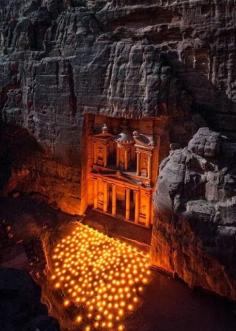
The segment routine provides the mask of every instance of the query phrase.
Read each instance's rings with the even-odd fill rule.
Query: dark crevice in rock
[[[70,94],[70,101],[71,112],[74,117],[77,111],[77,99],[75,94],[74,85],[74,81],[73,68],[70,62],[68,62],[68,74]]]

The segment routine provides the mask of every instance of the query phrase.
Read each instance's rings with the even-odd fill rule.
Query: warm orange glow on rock
[[[66,310],[72,304],[78,308],[78,314],[75,319],[75,323],[80,325],[83,330],[125,330],[124,324],[122,323],[127,315],[133,312],[141,301],[139,296],[143,291],[150,278],[149,263],[149,258],[143,255],[136,249],[128,245],[103,234],[86,226],[78,225],[74,231],[69,235],[61,240],[54,249],[52,258],[53,264],[53,274],[51,278],[55,289],[63,292],[65,298],[63,304]]]

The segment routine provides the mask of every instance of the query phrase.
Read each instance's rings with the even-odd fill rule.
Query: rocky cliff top
[[[14,118],[33,131],[41,112],[72,116],[75,123],[82,112],[102,113],[111,116],[136,117],[155,116],[193,109],[202,112],[214,128],[225,130],[232,134],[235,123],[235,76],[234,71],[235,55],[235,12],[234,1],[217,1],[213,4],[209,1],[155,1],[151,0],[141,1],[111,1],[53,0],[49,1],[35,0],[22,0],[1,1],[0,9],[1,21],[1,49],[2,53],[0,82],[1,90],[1,104],[6,118]]]

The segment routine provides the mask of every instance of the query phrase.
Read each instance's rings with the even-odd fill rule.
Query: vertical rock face
[[[235,136],[235,103],[236,99],[235,78],[236,51],[235,36],[235,0],[217,1],[205,1],[201,0],[193,1],[172,0],[168,1],[159,0],[160,4],[165,8],[171,9],[180,15],[184,32],[184,37],[179,45],[178,49],[179,59],[181,63],[179,74],[186,82],[196,101],[196,107],[205,113],[206,118],[208,122],[214,129],[226,131]],[[188,69],[181,70],[182,64]]]
[[[175,0],[10,0],[2,0],[0,6],[0,103],[3,143],[0,150],[0,157],[5,160],[1,165],[5,175],[0,175],[1,185],[6,194],[16,190],[44,194],[48,200],[67,212],[80,214],[82,165],[86,157],[83,153],[84,116],[91,114],[139,119],[146,117],[164,117],[167,124],[168,141],[185,146],[198,127],[205,125],[227,136],[233,141],[236,137],[235,131],[236,119],[236,80],[235,1]],[[206,278],[200,280],[200,272],[196,266],[196,259],[192,258],[191,270],[179,263],[180,271],[174,264],[173,252],[182,252],[171,245],[179,241],[168,237],[179,229],[178,235],[183,239],[185,231],[187,238],[199,238],[197,247],[191,256],[199,256],[202,271],[204,263],[201,259],[203,252],[200,235],[192,234],[187,218],[188,214],[203,214],[193,209],[202,206],[204,220],[214,212],[221,221],[233,213],[234,200],[218,207],[217,202],[224,204],[230,196],[228,190],[232,188],[232,177],[225,168],[231,163],[232,143],[223,143],[221,135],[211,133],[203,148],[201,135],[189,144],[188,148],[173,151],[162,167],[159,185],[161,199],[156,197],[163,221],[154,226],[154,248],[163,249],[163,254],[155,252],[155,260],[157,264],[177,273],[190,283],[200,285],[231,297],[227,294],[232,283],[228,271],[221,270],[222,282],[231,285],[218,289],[218,278],[214,281],[205,273]],[[227,223],[227,229],[216,225],[214,220],[209,229],[221,243],[221,230],[227,238],[233,236],[233,227]],[[218,146],[227,146],[224,168],[217,153]],[[16,157],[20,144],[30,145],[27,154]],[[168,217],[176,214],[179,209],[186,211],[170,222]],[[190,154],[192,171],[186,173],[186,163]],[[212,271],[220,270],[221,262],[216,256],[218,267],[214,264]],[[37,149],[31,146],[32,139],[37,141]],[[174,174],[168,178],[170,163]],[[181,219],[185,220],[177,226],[175,222]],[[166,249],[171,259],[166,261]],[[196,273],[198,281],[190,279]],[[178,208],[170,211],[171,204]],[[173,180],[168,188],[166,181]],[[203,226],[210,225],[207,220]]]
[[[227,140],[219,134],[206,128],[201,128],[185,148],[172,151],[167,159],[162,162],[160,169],[160,174],[154,199],[156,218],[153,231],[152,248],[153,263],[166,270],[175,273],[190,285],[204,288],[235,300],[236,296],[236,271],[234,262],[236,257],[236,175],[235,168],[236,144]]]
[[[1,95],[5,118],[16,119],[40,138],[40,133],[33,130],[33,126],[40,127],[40,112],[44,111],[46,116],[58,114],[65,117],[70,127],[71,121],[77,125],[81,120],[81,113],[88,112],[102,113],[106,115],[136,117],[160,115],[164,103],[168,103],[169,113],[178,106],[183,108],[187,101],[185,94],[187,89],[192,94],[194,107],[201,108],[216,128],[231,129],[223,126],[222,117],[226,119],[235,112],[235,91],[234,58],[235,48],[234,35],[235,29],[233,0],[227,0],[223,7],[219,0],[212,4],[202,1],[109,1],[22,1],[13,0],[1,3],[1,48],[2,52],[1,65],[2,69],[0,79],[2,91]],[[49,118],[49,123],[55,123],[58,118]],[[21,109],[25,116],[19,114]]]
[[[165,49],[173,48],[171,39],[176,37],[175,31],[169,36],[169,32],[161,29],[163,22],[170,24],[174,17],[173,13],[150,2],[125,5],[105,2],[65,1],[13,1],[1,3],[0,9],[1,19],[1,37],[0,104],[3,123],[12,124],[24,128],[35,138],[42,148],[42,153],[22,161],[23,167],[17,162],[12,173],[10,184],[5,188],[6,193],[18,189],[31,192],[36,191],[48,196],[50,202],[54,202],[68,212],[79,213],[81,196],[80,187],[83,134],[84,115],[88,113],[101,114],[114,117],[139,118],[154,116],[169,116],[172,121],[186,122],[185,126],[179,130],[172,130],[172,135],[178,137],[180,141],[185,141],[194,128],[187,120],[191,120],[190,108],[192,99],[177,76]],[[151,13],[155,14],[149,27],[149,17]],[[176,29],[178,37],[181,31],[179,25]],[[152,35],[154,39],[149,41],[147,35]]]

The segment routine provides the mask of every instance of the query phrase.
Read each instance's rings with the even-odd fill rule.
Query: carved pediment
[[[108,128],[106,124],[103,124],[103,127],[101,128],[101,132],[98,133],[93,135],[93,138],[98,139],[104,140],[108,140],[114,137],[113,134],[112,134],[108,132]]]
[[[135,143],[136,146],[138,146],[153,149],[154,145],[154,141],[153,136],[149,135],[145,135],[138,132],[139,131],[135,131],[133,132],[133,136]]]

